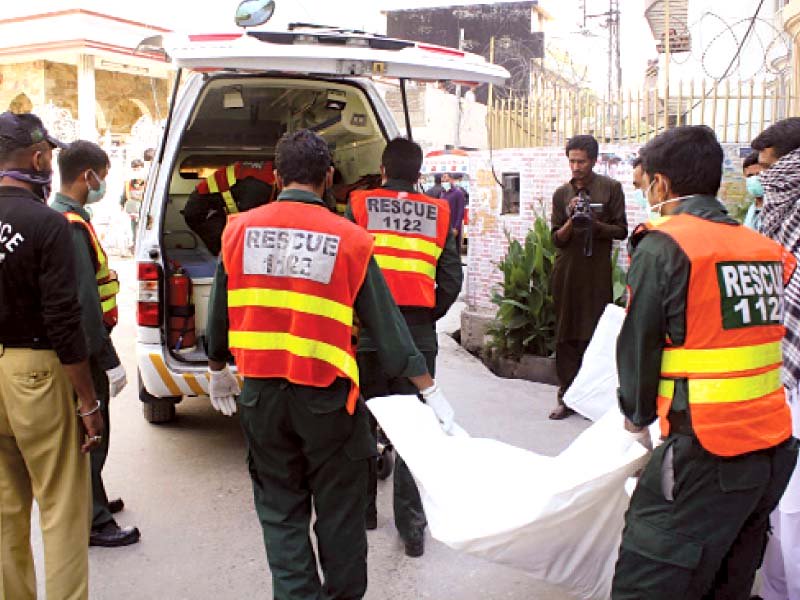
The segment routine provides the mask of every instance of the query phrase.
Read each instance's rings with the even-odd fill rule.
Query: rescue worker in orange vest
[[[112,515],[122,510],[125,505],[121,498],[109,501],[103,481],[102,473],[108,454],[110,434],[109,400],[120,393],[127,383],[126,373],[112,342],[110,332],[117,322],[118,312],[116,299],[119,289],[116,273],[109,268],[108,258],[99,241],[85,206],[99,202],[104,196],[110,163],[106,152],[96,144],[79,139],[60,151],[58,158],[61,186],[51,205],[53,209],[64,214],[71,226],[74,245],[78,295],[82,317],[81,323],[89,353],[89,364],[96,395],[101,404],[100,412],[106,425],[106,432],[100,444],[90,455],[93,506],[90,545],[110,547],[129,545],[139,541],[140,533],[137,527],[120,527]]]
[[[438,347],[435,323],[445,315],[460,293],[463,277],[462,267],[454,236],[450,226],[450,212],[448,202],[415,192],[424,156],[419,145],[406,139],[398,138],[388,143],[382,155],[381,171],[383,184],[381,188],[352,192],[347,216],[369,232],[375,238],[375,258],[404,317],[416,345],[425,357],[428,370],[435,375],[435,364]],[[397,456],[394,473],[393,503],[395,524],[404,543],[406,555],[417,557],[423,555],[426,520],[420,496],[411,473],[401,457]],[[362,393],[366,399],[393,394],[415,394],[414,386],[407,378],[391,376],[382,369],[376,350],[379,335],[365,326],[360,333],[357,356],[362,379]],[[376,496],[377,492],[377,467],[373,459],[370,471],[370,494],[367,516],[367,529],[377,528]],[[373,433],[376,434],[376,422],[372,419]]]
[[[374,240],[364,230],[331,212],[321,199],[333,180],[328,144],[313,132],[302,130],[283,136],[276,148],[276,182],[282,189],[277,201],[230,218],[222,239],[222,256],[211,291],[208,326],[209,385],[212,405],[227,416],[238,410],[248,445],[248,463],[272,577],[274,598],[281,600],[357,599],[363,597],[367,586],[365,518],[368,460],[377,453],[363,401],[359,400],[359,374],[350,332],[355,315],[375,333],[383,371],[395,377],[408,377],[426,398],[446,430],[452,427],[454,412],[428,372],[373,256]],[[316,514],[315,530],[324,582],[320,583],[316,558],[308,535],[313,503]],[[231,351],[243,381],[242,389],[227,365]]]
[[[612,591],[612,599],[748,599],[766,541],[769,516],[783,493],[797,459],[797,440],[792,437],[790,416],[781,381],[783,287],[793,275],[797,261],[778,244],[734,221],[715,197],[721,182],[723,151],[712,130],[706,126],[678,127],[657,137],[642,149],[643,184],[651,209],[662,215],[636,230],[631,238],[632,260],[628,278],[630,289],[629,309],[618,339],[619,402],[629,431],[642,431],[658,418],[664,443],[657,447],[640,478],[628,510]]]
[[[222,233],[225,227],[227,216],[239,213],[267,203],[272,199],[274,183],[273,164],[269,161],[243,161],[231,164],[217,170],[197,185],[188,200],[182,212],[188,227],[197,234],[212,254],[216,256],[220,253]]]

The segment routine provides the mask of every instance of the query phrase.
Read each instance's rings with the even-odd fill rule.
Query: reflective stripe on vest
[[[351,334],[354,318],[353,303],[365,279],[374,241],[366,232],[320,205],[277,202],[253,212],[244,212],[229,220],[222,239],[222,257],[228,277],[229,344],[240,374],[253,378],[283,378],[298,384],[316,387],[329,387],[337,377],[344,377],[353,382],[346,403],[347,412],[353,414],[359,391],[359,377]]]
[[[109,269],[107,256],[103,249],[91,224],[75,212],[65,212],[64,215],[70,223],[81,225],[89,236],[93,250],[92,257],[95,268],[98,291],[104,322],[110,327],[116,325],[118,317],[116,297],[120,290],[119,283],[116,277]]]
[[[206,180],[210,193],[221,193],[225,204],[227,214],[234,214],[238,213],[238,208],[232,195],[231,188],[235,185],[236,181],[235,164],[231,164],[226,167],[225,171],[228,188],[220,191],[216,178],[216,173],[209,176]]]
[[[646,228],[666,234],[678,244],[691,263],[686,309],[686,339],[681,347],[664,347],[657,403],[662,435],[667,436],[670,430],[669,416],[677,380],[685,380],[692,429],[703,447],[717,456],[734,456],[774,446],[791,436],[791,420],[780,377],[781,359],[783,285],[794,269],[796,261],[776,243],[743,227],[711,222],[697,217],[683,214],[649,223]]]
[[[218,169],[197,186],[196,190],[202,194],[213,193],[220,193],[224,200],[225,210],[228,215],[238,214],[239,210],[231,191],[232,187],[240,180],[252,177],[272,186],[274,185],[273,164],[268,161],[252,162],[243,161],[233,163],[224,168]]]
[[[381,189],[352,191],[350,203],[355,221],[375,237],[375,259],[382,271],[392,295],[399,306],[414,306],[432,308],[435,304],[435,284],[437,263],[446,243],[450,220],[450,209],[446,201],[418,194]]]

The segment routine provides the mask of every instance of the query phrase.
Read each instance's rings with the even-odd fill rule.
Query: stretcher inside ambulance
[[[482,57],[450,49],[346,31],[311,28],[285,32],[249,31],[245,33],[181,36],[149,39],[146,48],[163,50],[178,69],[169,115],[148,182],[135,250],[139,280],[137,350],[140,395],[146,420],[156,423],[173,419],[176,405],[183,397],[207,394],[205,341],[208,300],[217,260],[188,226],[182,212],[195,187],[219,169],[238,162],[273,161],[276,143],[284,133],[307,127],[328,141],[335,165],[345,186],[379,170],[381,153],[387,141],[401,134],[373,81],[373,77],[400,79],[402,90],[416,81],[449,80],[502,84],[508,75],[504,68],[487,63]]]

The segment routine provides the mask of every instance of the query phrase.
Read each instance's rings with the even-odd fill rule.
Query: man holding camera
[[[624,240],[627,235],[627,225],[624,194],[620,183],[610,178],[593,172],[599,150],[598,143],[592,135],[576,135],[566,144],[566,153],[573,178],[557,189],[553,196],[551,219],[553,240],[557,249],[552,282],[552,289],[556,310],[556,367],[560,385],[557,398],[558,405],[549,415],[550,419],[559,420],[567,417],[574,412],[563,403],[562,397],[579,371],[583,356],[599,319],[608,303],[613,302],[611,259],[612,239]]]

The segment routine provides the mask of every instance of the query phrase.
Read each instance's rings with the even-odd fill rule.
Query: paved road
[[[112,404],[112,440],[105,478],[110,497],[123,496],[127,509],[118,516],[121,525],[138,525],[143,533],[140,544],[121,549],[91,549],[91,598],[98,600],[213,600],[271,598],[270,580],[260,530],[252,505],[251,488],[245,465],[245,449],[237,420],[226,418],[213,411],[206,398],[185,400],[178,408],[178,418],[173,424],[154,426],[144,422],[135,387],[135,274],[132,260],[111,260],[122,280],[121,323],[114,332],[114,340],[132,382]],[[458,599],[569,600],[568,594],[533,580],[519,572],[458,553],[429,538],[424,559],[407,559],[391,522],[391,481],[379,485],[379,529],[369,533],[369,600]],[[491,437],[545,454],[557,454],[587,425],[577,417],[556,424],[546,419],[556,392],[552,387],[515,380],[499,380],[445,334],[440,334],[439,380],[455,408],[460,424],[474,435]],[[458,305],[439,326],[444,332],[458,329]]]

